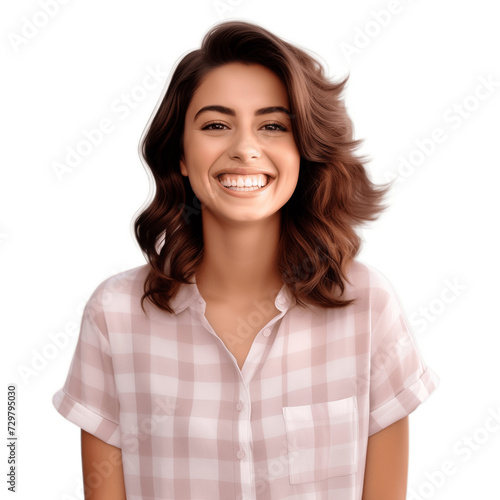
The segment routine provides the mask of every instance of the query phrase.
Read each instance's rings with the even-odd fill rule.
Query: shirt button
[[[277,299],[278,303],[283,304],[286,302],[286,298],[282,295],[279,295]]]
[[[242,449],[240,449],[236,454],[237,458],[241,460],[245,458],[246,455],[244,450]]]
[[[269,337],[271,333],[271,329],[270,328],[266,328],[263,330],[263,334],[265,337]]]
[[[240,411],[244,408],[244,406],[242,402],[240,401],[239,401],[236,406],[237,410]]]

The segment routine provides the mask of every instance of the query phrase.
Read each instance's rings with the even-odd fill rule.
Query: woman
[[[332,84],[312,56],[256,25],[235,21],[218,24],[205,36],[201,48],[186,55],[178,64],[164,97],[142,141],[142,153],[154,177],[157,192],[149,206],[135,221],[136,237],[149,263],[107,279],[93,292],[84,312],[79,341],[65,386],[54,397],[54,404],[62,415],[82,428],[82,456],[86,495],[94,499],[332,499],[405,499],[408,461],[408,415],[437,387],[437,378],[419,356],[394,290],[380,272],[354,259],[361,245],[354,226],[376,218],[388,186],[376,187],[369,180],[361,160],[355,156],[351,124],[340,96],[346,80]]]

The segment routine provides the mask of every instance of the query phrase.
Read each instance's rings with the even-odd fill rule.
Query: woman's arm
[[[121,450],[114,446],[108,444],[82,429],[81,432],[81,442],[82,462],[85,497],[86,500],[126,500]]]
[[[409,426],[408,415],[368,438],[367,456],[362,500],[406,500],[408,469],[409,443]]]

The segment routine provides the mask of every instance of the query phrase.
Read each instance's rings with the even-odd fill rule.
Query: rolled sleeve
[[[416,345],[402,307],[390,283],[385,280],[385,285],[382,291],[384,304],[378,317],[372,333],[372,344],[370,374],[370,403],[369,436],[379,431],[413,412],[438,387],[439,381],[438,377],[425,363]]]
[[[54,394],[52,401],[56,409],[63,417],[109,444],[120,448],[119,408],[109,340],[104,332],[99,329],[93,316],[96,300],[88,301],[83,314],[78,341],[64,386]]]

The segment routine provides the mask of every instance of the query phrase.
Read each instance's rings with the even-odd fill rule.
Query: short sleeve
[[[374,289],[378,294],[376,311],[372,315],[374,325],[372,330],[370,378],[370,403],[369,436],[379,431],[413,412],[438,386],[439,380],[435,373],[426,365],[415,343],[408,323],[400,303],[392,286],[384,277],[380,276],[380,280]]]
[[[94,295],[86,305],[83,313],[78,341],[64,386],[54,394],[52,401],[58,412],[68,420],[107,443],[120,448],[119,413],[119,408],[109,341],[106,332],[101,331],[96,322],[96,301]],[[104,322],[99,318],[99,324]],[[104,316],[101,311],[100,318]]]

